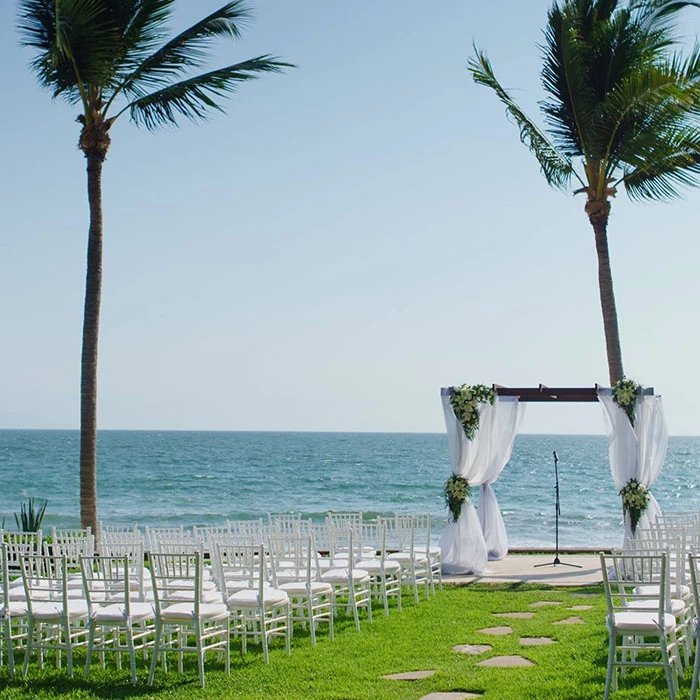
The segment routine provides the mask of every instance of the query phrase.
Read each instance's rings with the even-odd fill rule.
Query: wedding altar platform
[[[563,565],[549,566],[552,561],[553,553],[533,554],[524,554],[510,553],[502,559],[489,561],[485,571],[481,574],[443,574],[443,582],[447,584],[460,585],[475,583],[500,584],[512,584],[525,583],[567,587],[592,586],[603,583],[599,553],[567,554],[560,550],[562,561],[582,567],[576,568]]]

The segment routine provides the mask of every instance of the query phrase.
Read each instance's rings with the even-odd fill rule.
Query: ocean
[[[450,471],[446,434],[229,432],[101,431],[98,438],[98,502],[100,520],[107,522],[138,522],[141,526],[208,525],[231,519],[265,518],[268,512],[294,511],[320,522],[328,510],[365,512],[369,516],[399,512],[431,512],[434,538],[438,538],[447,520],[441,491]],[[559,458],[561,506],[559,547],[619,547],[623,538],[621,506],[610,473],[605,436],[518,435],[511,460],[494,486],[512,547],[554,546],[554,450]],[[0,432],[0,526],[15,529],[14,515],[30,497],[49,500],[43,527],[79,527],[78,431],[6,430]],[[653,490],[663,510],[700,510],[697,487],[700,482],[700,437],[671,437],[665,466]]]

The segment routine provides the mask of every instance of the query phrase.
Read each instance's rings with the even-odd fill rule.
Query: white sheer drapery
[[[467,440],[461,424],[455,415],[450,402],[450,388],[444,388],[440,391],[448,438],[452,472],[467,479],[472,487],[481,485],[479,517],[470,498],[465,502],[457,522],[448,522],[440,541],[443,572],[448,573],[484,573],[488,559],[502,558],[507,552],[508,547],[505,526],[492,486],[510,458],[516,433],[524,412],[524,407],[516,397],[496,397],[494,404],[485,403],[479,404],[479,428],[473,440]]]
[[[609,447],[609,456],[612,474],[616,489],[621,490],[632,477],[649,489],[661,471],[667,451],[668,437],[667,427],[664,416],[661,397],[642,392],[635,405],[634,414],[634,427],[630,422],[626,412],[613,401],[612,389],[600,389],[599,400],[603,406]],[[657,516],[661,514],[661,510],[654,496],[650,494],[649,506],[639,520],[638,527],[645,528],[655,523]],[[629,514],[625,515],[625,548],[633,547],[634,541]]]

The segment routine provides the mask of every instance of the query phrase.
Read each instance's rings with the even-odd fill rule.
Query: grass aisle
[[[33,661],[27,680],[10,680],[6,666],[0,669],[0,699],[57,698],[80,700],[111,698],[197,698],[259,700],[416,700],[431,692],[461,691],[479,693],[495,700],[598,700],[603,697],[607,647],[604,598],[601,589],[566,590],[528,586],[471,586],[459,588],[447,587],[435,597],[416,606],[405,595],[404,611],[399,614],[393,608],[388,619],[377,609],[372,625],[363,620],[361,633],[356,632],[350,620],[338,620],[335,642],[330,642],[324,629],[315,648],[306,633],[295,630],[291,658],[287,658],[279,642],[273,643],[270,666],[264,666],[260,647],[251,646],[246,657],[240,655],[238,642],[232,640],[232,675],[228,679],[214,656],[208,657],[205,689],[199,689],[194,657],[186,659],[185,675],[178,674],[174,655],[167,675],[158,670],[153,688],[146,687],[147,664],[139,661],[139,685],[132,687],[128,670],[115,671],[113,654],[107,656],[107,671],[94,664],[89,681],[82,680],[83,652],[76,653],[78,674],[70,681],[64,671],[47,667],[41,672]],[[634,669],[622,683],[612,700],[661,700],[668,697],[662,669]],[[504,655],[520,655],[534,662],[535,667],[499,669],[476,666],[483,659]],[[420,670],[436,670],[434,677],[412,682],[380,679],[381,675]],[[490,644],[494,649],[480,656],[453,653],[451,647],[463,644]],[[519,637],[549,637],[558,641],[550,646],[522,647]],[[514,630],[507,636],[492,636],[476,631],[484,628],[508,625]],[[532,619],[504,619],[493,613],[535,612]],[[681,682],[680,699],[689,697],[690,671]],[[574,616],[580,617],[586,624],[556,625],[551,623]],[[559,606],[529,607],[539,601],[559,601]],[[579,598],[572,594],[598,592],[595,598]],[[593,605],[592,609],[571,611],[570,606]]]

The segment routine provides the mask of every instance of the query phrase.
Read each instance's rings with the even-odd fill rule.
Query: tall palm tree
[[[565,0],[552,4],[544,33],[542,83],[548,98],[539,104],[547,127],[542,131],[518,106],[496,78],[486,54],[478,50],[467,66],[477,83],[490,87],[504,104],[509,115],[519,127],[521,141],[533,152],[549,185],[565,190],[574,179],[579,185],[575,193],[586,193],[585,212],[594,231],[598,265],[598,281],[611,385],[624,377],[617,315],[608,248],[607,230],[611,201],[621,184],[632,200],[663,200],[678,196],[677,185],[697,185],[700,168],[700,125],[697,118],[700,93],[700,53],[696,47],[686,59],[680,55],[673,33],[679,10],[699,2],[659,0]]]
[[[18,25],[23,44],[36,50],[31,66],[41,85],[80,109],[77,120],[80,124],[79,146],[87,161],[87,185],[89,208],[88,250],[81,361],[80,438],[80,505],[82,526],[97,529],[97,368],[99,323],[102,277],[102,169],[110,144],[110,128],[119,117],[128,112],[132,121],[151,130],[167,125],[176,125],[182,117],[199,122],[221,108],[222,98],[234,91],[238,85],[262,72],[277,72],[290,65],[265,55],[195,75],[190,71],[203,68],[208,57],[206,49],[218,37],[240,38],[240,27],[251,13],[241,0],[230,2],[168,40],[167,23],[171,16],[174,0],[19,0]]]

